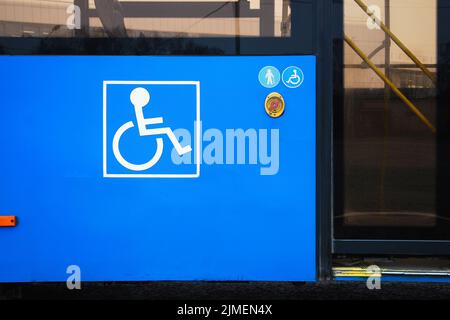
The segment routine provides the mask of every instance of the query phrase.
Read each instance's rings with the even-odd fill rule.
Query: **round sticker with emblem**
[[[273,92],[266,97],[265,102],[265,108],[266,112],[269,116],[273,118],[277,118],[281,116],[284,112],[285,108],[285,103],[284,99],[279,93],[275,92]]]

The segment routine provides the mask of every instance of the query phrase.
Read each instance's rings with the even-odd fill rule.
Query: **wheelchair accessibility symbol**
[[[167,164],[160,165],[164,171],[160,173],[149,170],[158,164],[164,155],[164,140],[169,143],[165,148],[172,150],[171,146],[180,156],[189,154],[193,152],[193,147],[188,144],[183,146],[175,135],[174,130],[182,125],[189,126],[190,122],[178,123],[176,128],[166,122],[159,112],[164,112],[164,104],[176,106],[176,111],[172,106],[172,120],[176,119],[173,114],[180,114],[185,115],[192,120],[191,126],[195,126],[194,130],[199,129],[199,82],[155,82],[127,82],[105,81],[104,86],[104,177],[113,177],[117,178],[138,177],[144,178],[158,177],[158,178],[199,177],[199,163],[195,165],[194,170],[188,173],[184,172],[167,173]],[[117,110],[117,114],[126,113],[128,118],[132,113],[132,119],[124,122],[113,132],[108,132],[107,128],[108,120],[108,108],[114,109],[114,105]],[[152,137],[156,143],[148,147],[130,147],[130,137],[133,133],[136,138]],[[127,151],[123,152],[122,148],[137,150],[140,155],[139,161],[127,159]],[[196,86],[188,90],[177,89],[178,95],[170,94],[174,89],[168,90],[168,86]],[[159,105],[152,102],[152,88],[160,93]],[[112,146],[112,154],[119,165],[111,164],[108,145]],[[125,89],[120,88],[115,91],[107,86],[126,85]],[[187,96],[183,96],[183,92],[192,92],[193,99],[187,99]],[[186,111],[183,105],[193,107],[193,112]],[[112,99],[112,94],[116,96],[115,92],[120,93],[120,98]],[[165,89],[168,93],[163,101],[161,96]],[[117,122],[118,120],[110,116],[112,122]],[[126,100],[123,96],[124,92],[128,93]],[[170,108],[166,107],[166,112],[170,112]],[[198,159],[198,153],[192,157]],[[134,112],[124,111],[128,108]],[[143,86],[152,84],[157,86]],[[113,141],[108,141],[111,136]],[[192,100],[191,104],[186,100]],[[108,106],[107,102],[113,105]],[[158,115],[153,117],[148,115]]]
[[[283,71],[282,78],[283,83],[289,88],[297,88],[302,84],[304,79],[304,75],[301,69],[295,66],[292,66],[287,68]]]
[[[131,92],[130,99],[134,107],[135,113],[140,136],[154,136],[162,134],[166,134],[174,146],[179,155],[181,155],[193,151],[190,145],[182,147],[178,141],[171,128],[167,127],[151,129],[148,129],[147,126],[152,125],[163,124],[164,121],[162,117],[144,119],[143,108],[148,105],[150,98],[149,92],[144,88],[138,87]],[[116,158],[121,165],[128,169],[135,171],[143,171],[149,169],[158,162],[161,157],[163,150],[163,142],[162,138],[156,138],[157,145],[157,149],[154,155],[147,163],[141,164],[133,164],[124,159],[119,150],[119,141],[123,134],[129,129],[134,127],[134,123],[130,121],[121,126],[114,135],[113,144],[113,151]]]

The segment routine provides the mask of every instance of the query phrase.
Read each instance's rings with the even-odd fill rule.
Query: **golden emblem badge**
[[[277,93],[278,92],[273,92],[268,95],[265,100],[265,108],[266,112],[269,116],[273,118],[277,118],[281,116],[284,112],[285,108],[285,103],[284,99],[281,94]]]

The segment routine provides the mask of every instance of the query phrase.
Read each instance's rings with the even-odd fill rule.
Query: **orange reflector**
[[[0,227],[15,227],[16,225],[16,216],[0,216]]]

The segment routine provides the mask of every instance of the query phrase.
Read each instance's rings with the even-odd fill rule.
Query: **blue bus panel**
[[[316,93],[315,56],[219,57],[105,57],[1,56],[0,61],[0,145],[1,149],[0,216],[17,216],[17,227],[0,227],[0,282],[66,281],[72,270],[79,269],[82,281],[209,280],[314,281],[316,277],[315,179],[316,167]]]

